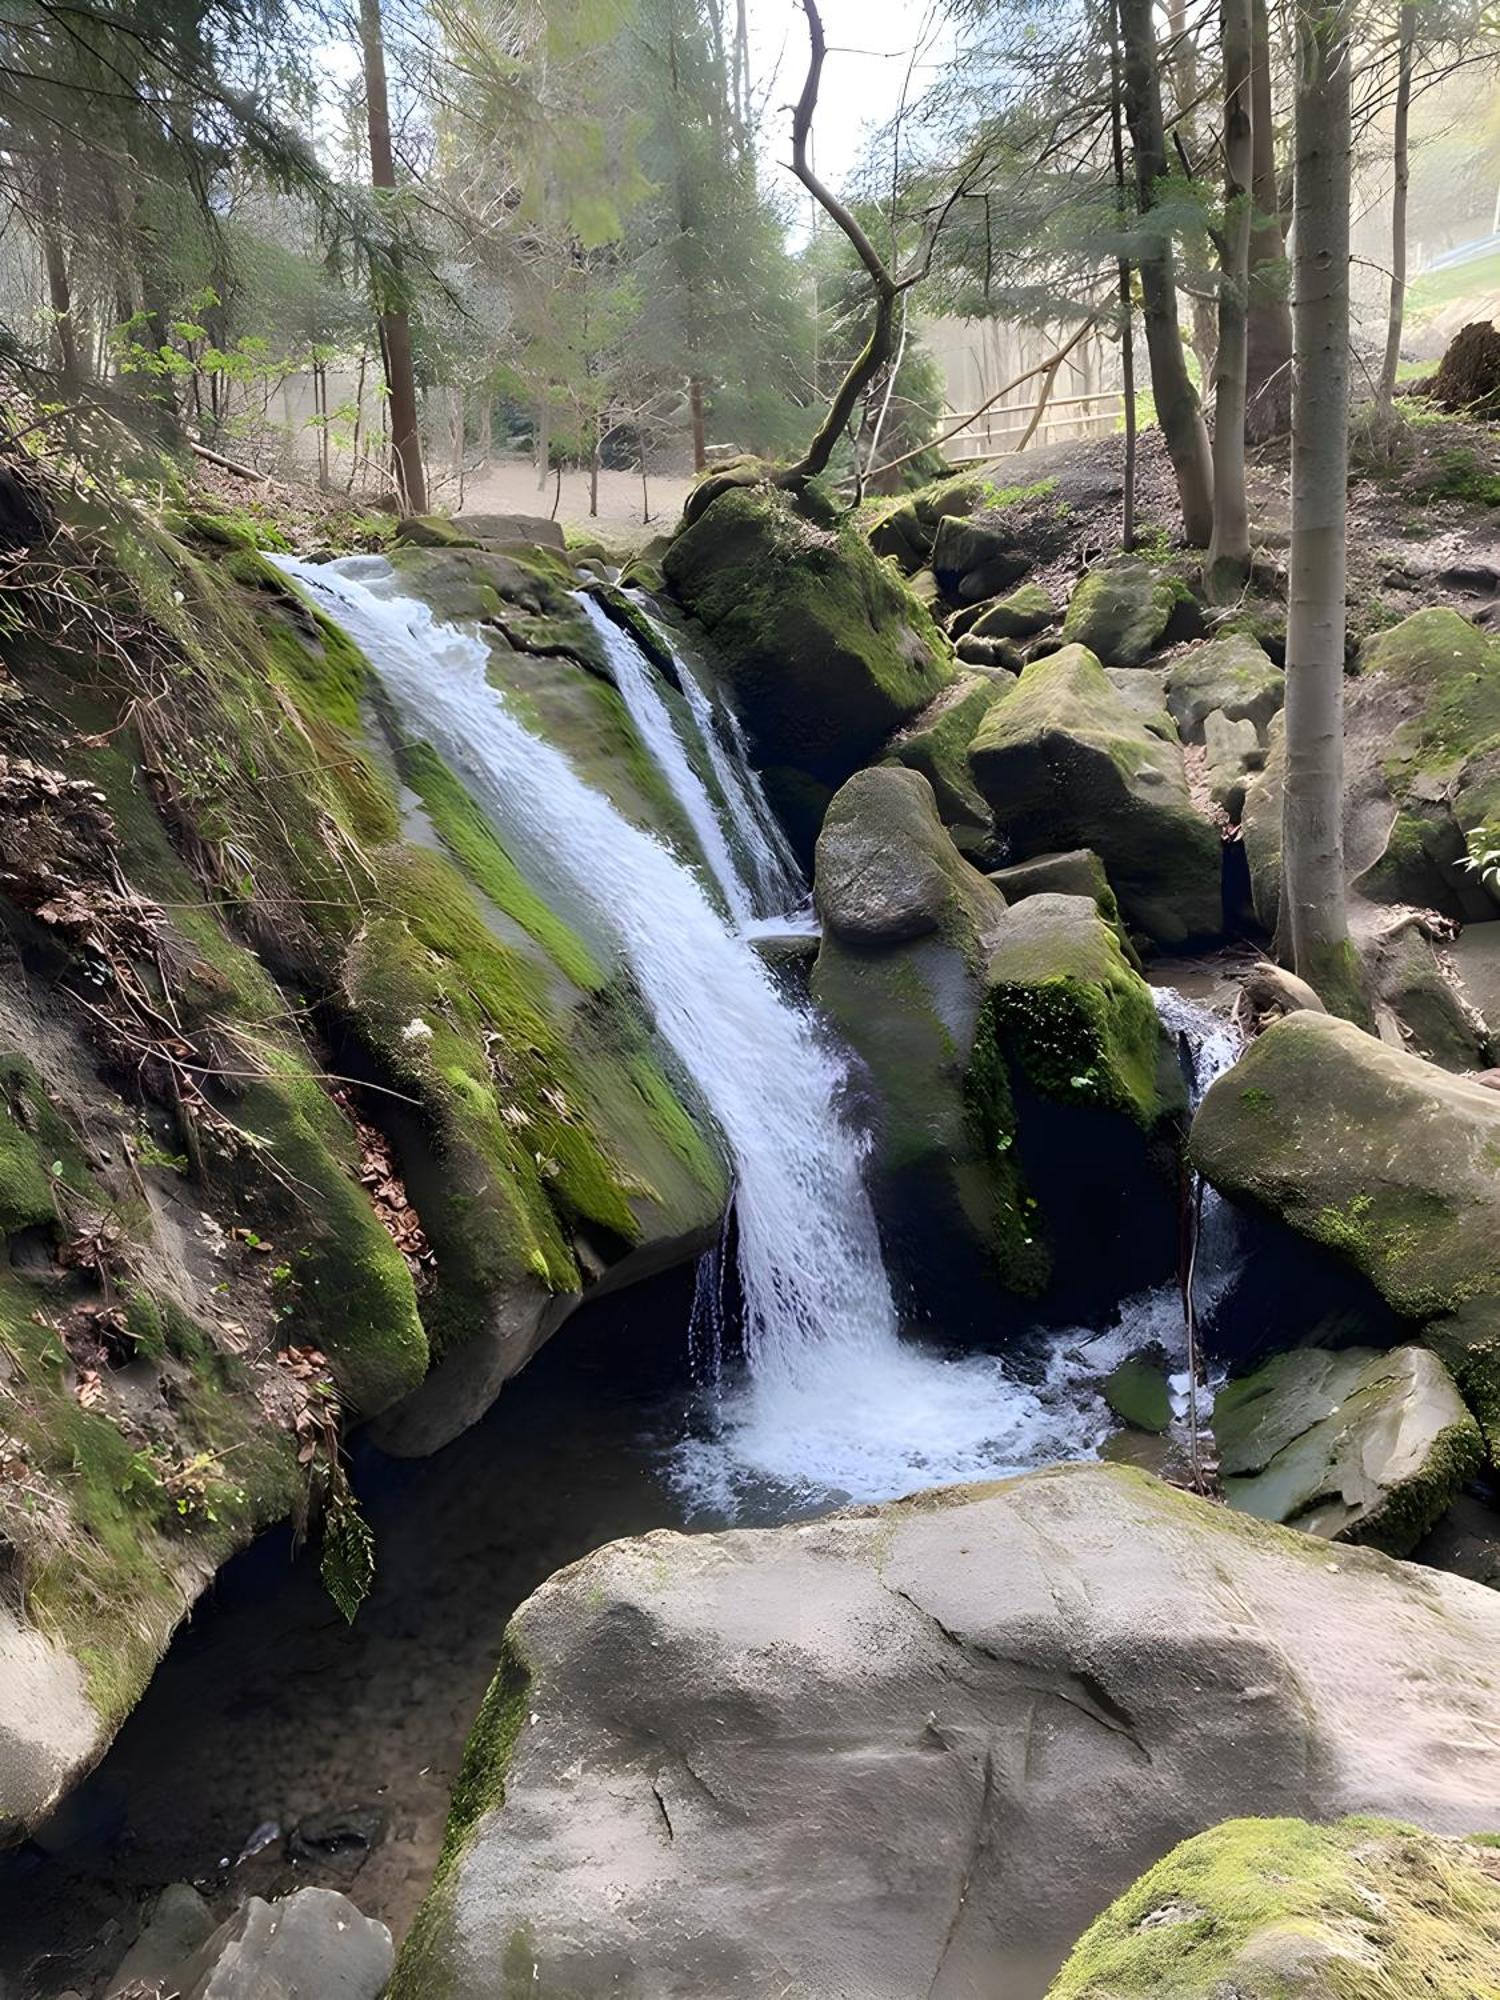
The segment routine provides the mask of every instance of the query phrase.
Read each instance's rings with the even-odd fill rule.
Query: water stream
[[[711,1112],[733,1166],[737,1293],[745,1370],[717,1384],[704,1420],[677,1452],[673,1469],[693,1502],[723,1513],[770,1483],[792,1503],[882,1499],[917,1486],[995,1475],[1085,1450],[1091,1421],[1054,1382],[1020,1383],[994,1357],[950,1356],[903,1338],[862,1173],[864,1143],[838,1110],[846,1082],[844,1061],[805,1006],[785,992],[686,858],[631,822],[577,774],[562,750],[530,731],[488,679],[489,649],[477,631],[446,623],[408,596],[381,558],[353,558],[326,565],[282,562],[365,651],[410,731],[428,739],[464,779],[524,868],[556,893],[601,950],[627,964],[669,1054]],[[610,656],[639,729],[700,836],[705,861],[727,904],[750,901],[713,802],[691,764],[650,666],[627,633],[610,634]]]

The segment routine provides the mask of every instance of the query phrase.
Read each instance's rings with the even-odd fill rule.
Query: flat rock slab
[[[1121,1467],[1083,1466],[936,1493],[782,1530],[649,1536],[609,1546],[545,1583],[511,1623],[509,1676],[487,1705],[461,1782],[452,1856],[403,1953],[391,2000],[492,2000],[520,1990],[541,2000],[630,1994],[639,2000],[1034,1999],[1097,1911],[1180,1840],[1229,1816],[1376,1812],[1455,1834],[1493,1823],[1500,1790],[1500,1714],[1495,1697],[1500,1599],[1482,1587],[1253,1522]]]

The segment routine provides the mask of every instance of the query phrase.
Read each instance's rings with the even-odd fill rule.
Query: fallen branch
[[[215,466],[243,479],[263,484],[270,484],[271,476],[240,464],[195,441],[189,440],[189,448],[192,453]]]

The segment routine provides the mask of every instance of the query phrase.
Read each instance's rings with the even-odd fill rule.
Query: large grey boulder
[[[897,1271],[930,1278],[946,1322],[961,1320],[990,1285],[990,1261],[997,1238],[993,1178],[972,1110],[966,1082],[989,953],[1005,919],[1005,899],[959,854],[937,815],[932,788],[918,771],[883,765],[857,774],[835,795],[816,849],[815,896],[824,927],[811,985],[820,1006],[862,1062],[873,1145],[868,1180],[889,1257]]]
[[[1447,1361],[1495,1451],[1500,1438],[1500,1095],[1382,1042],[1338,1017],[1304,1011],[1274,1022],[1208,1090],[1189,1134],[1192,1162],[1219,1191],[1270,1214],[1362,1275],[1394,1314]],[[1284,1328],[1288,1344],[1298,1338],[1299,1328]]]
[[[1205,719],[1216,710],[1231,721],[1249,721],[1263,743],[1272,718],[1282,709],[1285,697],[1285,674],[1272,663],[1256,639],[1240,632],[1191,646],[1174,657],[1166,673],[1166,703],[1185,741],[1202,741]]]
[[[1065,615],[1062,631],[1064,643],[1084,645],[1108,666],[1125,668],[1139,666],[1162,644],[1176,609],[1187,593],[1172,579],[1155,573],[1143,562],[1128,560],[1087,573],[1076,586]]]
[[[1014,676],[970,672],[954,680],[913,722],[891,739],[887,754],[928,780],[943,822],[968,838],[982,840],[992,833],[989,808],[975,787],[966,753],[980,722],[992,703],[1014,684]]]
[[[1009,839],[1015,859],[1086,845],[1100,855],[1128,922],[1167,946],[1215,933],[1221,928],[1221,844],[1217,829],[1193,807],[1180,748],[1157,735],[1114,689],[1092,652],[1074,644],[1028,665],[1015,688],[986,710],[968,753],[977,787],[990,805],[998,832]]]
[[[253,1896],[178,1969],[172,1990],[183,2000],[377,2000],[387,1987],[394,1955],[390,1932],[384,1924],[364,1916],[350,1900],[338,1892],[311,1886],[271,1903]]]
[[[1306,1347],[1279,1356],[1220,1391],[1214,1406],[1213,1427],[1226,1500],[1247,1512],[1321,1536],[1367,1543],[1397,1556],[1408,1553],[1437,1520],[1485,1456],[1482,1437],[1442,1360],[1422,1348],[1407,1345],[1383,1354],[1357,1348],[1335,1353]]]
[[[1047,2000],[1470,2000],[1500,1990],[1500,1860],[1491,1844],[1439,1838],[1399,1824],[1359,1815],[1329,1827],[1292,1819],[1231,1821],[1195,1837],[1168,1854],[1090,1927],[1048,1993]]]
[[[710,638],[712,659],[745,726],[758,761],[837,785],[868,758],[892,731],[922,711],[951,677],[951,653],[928,613],[853,527],[831,528],[812,522],[774,487],[737,487],[718,494],[672,542],[661,560],[665,578],[680,603],[699,621]]]
[[[1032,2000],[1098,1908],[1180,1840],[1232,1816],[1376,1812],[1454,1835],[1493,1823],[1500,1776],[1494,1688],[1500,1601],[1483,1587],[1262,1525],[1123,1469],[1093,1465],[938,1493],[775,1531],[656,1535],[607,1547],[548,1581],[511,1621],[505,1665],[470,1740],[442,1874],[401,1955],[391,2000],[497,2000],[514,1991],[549,2000],[632,1994],[655,2000],[959,1999]]]

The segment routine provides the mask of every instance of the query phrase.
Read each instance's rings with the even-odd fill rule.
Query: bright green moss
[[[437,832],[471,882],[536,940],[575,985],[590,992],[603,986],[606,977],[586,945],[531,887],[470,795],[435,751],[425,743],[409,743],[399,753],[402,775],[418,794]]]
[[[53,1319],[51,1295],[13,1276],[0,1276],[0,1345],[15,1372],[6,1404],[6,1426],[24,1450],[33,1473],[61,1495],[62,1521],[54,1517],[44,1535],[32,1537],[24,1517],[9,1533],[22,1558],[22,1584],[30,1617],[80,1661],[94,1706],[111,1725],[122,1721],[146,1684],[173,1627],[187,1608],[204,1575],[256,1530],[290,1507],[296,1476],[294,1443],[288,1433],[265,1430],[256,1403],[237,1404],[205,1367],[180,1384],[173,1411],[178,1455],[207,1454],[212,1468],[201,1476],[214,1518],[196,1509],[184,1516],[163,1486],[162,1472],[174,1462],[143,1448],[140,1437],[127,1437],[103,1407],[87,1407],[77,1398],[73,1372]]]
[[[1229,1821],[1181,1844],[1149,1871],[1086,1931],[1048,1993],[1048,2000],[1202,2000],[1211,1993],[1244,1993],[1248,2000],[1286,2000],[1315,1993],[1322,2000],[1476,2000],[1495,1991],[1500,1956],[1500,1872],[1474,1847],[1373,1818],[1350,1818],[1326,1828],[1291,1819]]]
[[[49,1148],[47,1134],[53,1115],[29,1066],[16,1058],[0,1058],[0,1234],[53,1223],[56,1219],[53,1161],[62,1169],[62,1160]]]

